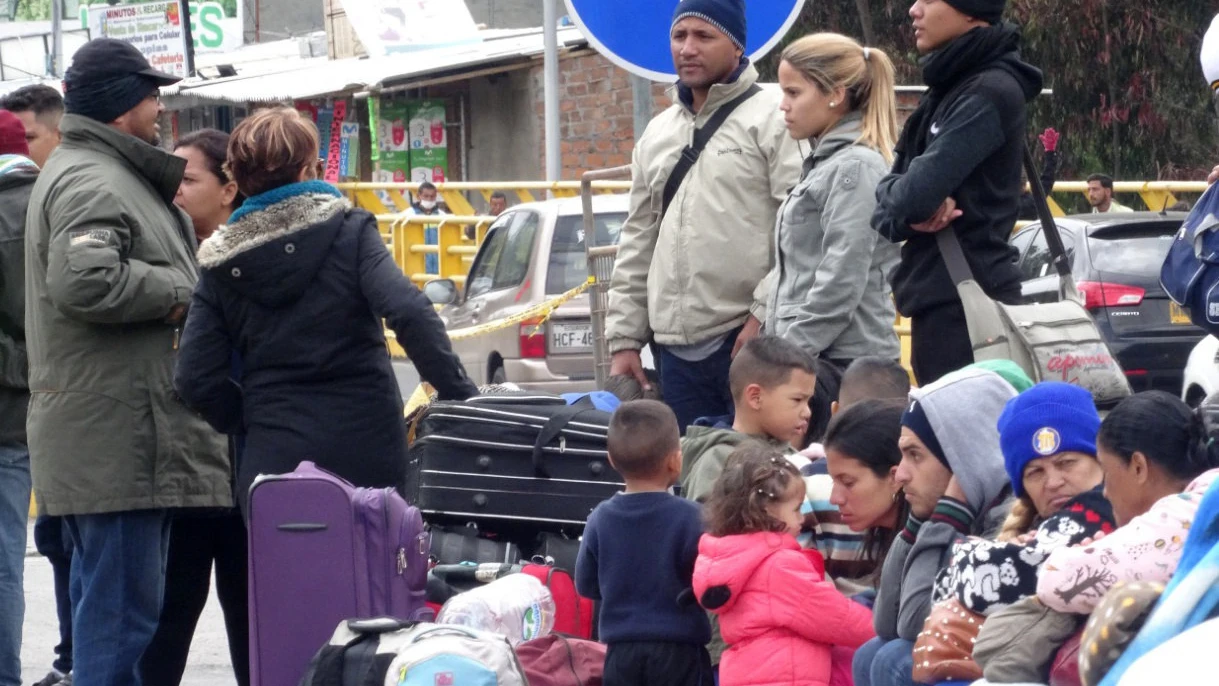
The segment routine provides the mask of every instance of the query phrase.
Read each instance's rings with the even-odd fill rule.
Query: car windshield
[[[558,295],[577,287],[589,278],[584,244],[585,234],[582,214],[557,217],[550,254],[546,285],[546,295]],[[618,243],[621,228],[627,216],[625,212],[595,214],[596,246],[614,245]]]
[[[1145,277],[1158,277],[1163,263],[1173,239],[1176,226],[1166,225],[1124,229],[1116,231],[1110,230],[1095,233],[1089,237],[1090,249],[1094,268],[1099,272],[1116,273]]]

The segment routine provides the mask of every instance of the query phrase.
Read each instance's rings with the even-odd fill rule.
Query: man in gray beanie
[[[910,506],[910,516],[890,548],[882,567],[873,616],[877,637],[857,650],[853,666],[856,686],[913,686],[913,642],[929,614],[935,577],[948,564],[953,543],[969,534],[990,538],[998,529],[1011,506],[1011,492],[996,426],[1008,400],[1016,396],[1016,390],[995,372],[970,367],[948,375],[928,387],[911,391],[910,404],[902,419],[901,460],[895,475]]]
[[[41,514],[62,516],[74,547],[71,594],[74,616],[74,683],[78,686],[140,686],[136,667],[157,626],[162,602],[170,513],[177,508],[232,507],[231,471],[224,440],[181,403],[171,386],[178,334],[197,277],[193,223],[173,202],[186,163],[159,148],[159,88],[179,79],[153,69],[136,48],[118,40],[94,39],[78,50],[64,79],[66,113],[61,121],[62,142],[33,185],[26,225],[26,315],[30,400],[27,428],[33,486]]]
[[[610,288],[606,332],[613,359],[611,374],[628,374],[649,390],[640,361],[640,348],[653,341],[664,400],[676,413],[682,432],[698,418],[732,414],[727,371],[736,350],[759,332],[767,297],[764,281],[771,267],[772,234],[777,210],[799,178],[801,161],[796,142],[788,136],[779,107],[781,93],[756,87],[758,74],[745,55],[746,31],[744,0],[682,0],[674,11],[669,43],[679,81],[669,92],[673,105],[653,119],[636,145],[633,156],[630,212],[621,232],[619,250]],[[692,143],[709,134],[711,121],[726,116],[698,155]]]
[[[898,310],[911,319],[911,365],[920,386],[974,362],[963,306],[940,252],[937,234],[950,227],[974,278],[989,297],[1009,304],[1019,300],[1021,275],[1015,264],[1017,254],[1007,241],[1017,216],[1023,187],[1021,172],[1026,130],[1026,104],[1040,92],[1043,74],[1020,58],[1020,28],[1000,21],[1006,0],[915,0],[909,11],[927,92],[906,124],[897,144],[893,171],[879,183],[872,225],[884,238],[903,244],[901,261],[891,280]]]

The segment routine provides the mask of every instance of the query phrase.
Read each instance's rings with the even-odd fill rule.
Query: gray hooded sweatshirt
[[[928,387],[911,391],[910,398],[920,402],[951,469],[966,496],[964,507],[952,499],[942,498],[931,517],[925,523],[911,516],[900,535],[895,538],[883,565],[874,612],[874,626],[878,636],[887,640],[898,638],[913,641],[921,630],[932,606],[931,598],[936,576],[948,563],[953,543],[969,534],[990,538],[997,533],[1011,505],[1011,491],[1000,447],[997,421],[1008,400],[1017,395],[1013,387],[993,372],[977,369],[965,369],[948,375]]]

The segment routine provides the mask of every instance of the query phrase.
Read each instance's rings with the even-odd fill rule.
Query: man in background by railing
[[[779,107],[780,93],[756,88],[758,73],[743,53],[746,40],[744,0],[685,0],[677,7],[670,32],[671,50],[680,80],[670,94],[675,104],[652,120],[633,151],[630,213],[621,231],[620,247],[611,284],[606,328],[613,375],[633,375],[646,390],[651,387],[643,372],[639,350],[654,339],[663,395],[683,430],[701,416],[723,416],[733,411],[727,374],[734,351],[759,332],[767,295],[763,282],[770,268],[772,235],[777,210],[799,177],[801,160],[795,143],[787,134]],[[690,146],[695,134],[721,113],[728,115],[697,158]],[[667,189],[680,159],[693,157],[683,181]]]
[[[1114,180],[1107,175],[1097,173],[1089,176],[1087,180],[1088,186],[1087,194],[1093,213],[1123,213],[1134,212],[1132,208],[1122,205],[1113,199]]]
[[[438,191],[435,185],[427,181],[423,181],[417,191],[417,201],[412,204],[405,214],[409,216],[436,216],[453,214],[444,201],[438,199]],[[438,225],[429,225],[424,228],[424,242],[428,245],[437,245],[439,241]],[[439,255],[429,254],[425,256],[425,269],[428,274],[439,274]]]

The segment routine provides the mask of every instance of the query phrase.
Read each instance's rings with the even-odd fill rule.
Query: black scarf
[[[973,29],[919,60],[923,78],[928,88],[917,107],[908,120],[895,149],[906,161],[922,153],[925,148],[930,121],[945,98],[955,86],[974,73],[992,66],[997,62],[1011,56],[1019,59],[1020,28],[1016,24],[1002,23]]]

